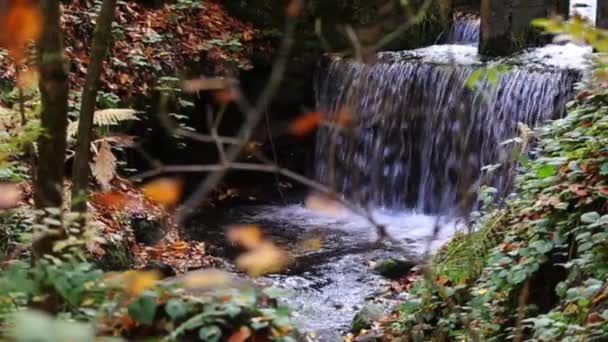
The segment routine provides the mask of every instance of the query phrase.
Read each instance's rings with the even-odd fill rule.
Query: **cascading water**
[[[318,179],[358,202],[391,209],[414,209],[428,213],[446,213],[453,209],[458,199],[457,185],[461,176],[466,171],[479,181],[482,166],[508,161],[511,149],[501,147],[501,143],[518,135],[518,122],[533,127],[564,114],[567,101],[571,98],[578,72],[537,64],[513,65],[504,73],[487,72],[487,81],[478,82],[472,90],[466,85],[476,69],[482,66],[476,57],[476,49],[472,47],[443,45],[407,52],[379,54],[377,60],[372,64],[336,59],[329,60],[318,74],[316,86],[317,105],[319,110],[331,116],[347,109],[355,117],[351,128],[328,126],[319,131],[317,143],[316,171]],[[504,171],[492,177],[490,185],[504,190],[512,181],[513,173]]]
[[[453,44],[462,44],[473,45],[479,43],[480,31],[480,23],[481,21],[479,17],[474,15],[458,15],[454,17],[454,21],[449,34],[448,39],[448,43]]]

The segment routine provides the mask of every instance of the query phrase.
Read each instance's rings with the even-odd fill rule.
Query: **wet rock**
[[[377,264],[374,268],[374,270],[384,277],[391,279],[396,279],[405,276],[415,265],[415,263],[406,260],[394,259],[389,259]]]
[[[384,310],[382,306],[377,304],[367,304],[357,313],[353,319],[351,326],[351,332],[356,333],[364,329],[369,329],[375,321],[379,320],[384,314]]]
[[[144,214],[135,214],[129,217],[129,224],[134,233],[137,242],[148,246],[155,245],[165,236],[166,232],[160,218],[151,217]]]

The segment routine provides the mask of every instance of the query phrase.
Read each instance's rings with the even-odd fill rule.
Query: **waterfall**
[[[448,43],[455,44],[476,44],[479,42],[480,32],[480,24],[481,20],[478,16],[470,15],[456,15],[453,22],[448,38]]]
[[[435,56],[426,61],[428,51],[443,50],[440,45],[415,52],[381,53],[376,61],[370,64],[332,58],[326,60],[317,76],[315,89],[318,109],[331,117],[347,108],[354,117],[354,122],[349,128],[328,124],[319,131],[317,140],[316,167],[317,178],[355,201],[389,209],[414,209],[427,213],[445,213],[454,208],[457,200],[457,182],[465,169],[479,181],[482,166],[508,161],[511,150],[502,144],[505,140],[518,136],[518,122],[534,128],[548,119],[559,117],[565,113],[566,103],[573,95],[573,85],[579,73],[568,70],[530,65],[513,66],[506,72],[491,76],[485,81],[478,82],[474,89],[467,87],[467,80],[481,64],[477,61],[461,64],[446,64],[446,60]],[[490,185],[503,190],[512,183],[513,172],[502,172],[491,178]],[[473,47],[461,47],[460,59],[472,59]]]

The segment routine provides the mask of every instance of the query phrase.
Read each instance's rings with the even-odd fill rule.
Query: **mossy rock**
[[[416,264],[410,261],[398,259],[388,259],[381,262],[374,267],[374,270],[381,275],[387,278],[391,279],[395,279],[400,278],[408,274],[411,270]]]
[[[352,321],[350,332],[357,333],[364,329],[370,329],[375,321],[377,321],[384,316],[384,309],[381,305],[375,304],[367,304],[355,315]]]
[[[135,215],[131,215],[128,219],[129,225],[133,231],[137,242],[149,246],[154,245],[164,238],[166,232],[162,223],[159,218],[150,217],[144,214],[139,214]]]

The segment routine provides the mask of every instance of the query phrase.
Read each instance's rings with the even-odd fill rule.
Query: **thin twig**
[[[282,82],[294,41],[294,35],[297,24],[297,17],[288,16],[286,20],[285,29],[285,34],[281,46],[279,50],[279,54],[272,69],[268,82],[263,90],[261,95],[253,108],[246,108],[245,115],[245,122],[240,129],[236,137],[238,142],[229,149],[226,154],[226,161],[228,164],[234,162],[238,157],[243,149],[249,141],[251,137],[253,129],[258,125],[262,118],[264,112],[274,97]],[[175,221],[179,226],[192,212],[210,193],[225,175],[228,169],[224,168],[216,172],[209,174],[198,187],[194,192],[177,211]],[[242,107],[246,105],[246,100],[240,91],[238,91],[238,87],[234,86],[237,97],[237,104]]]

